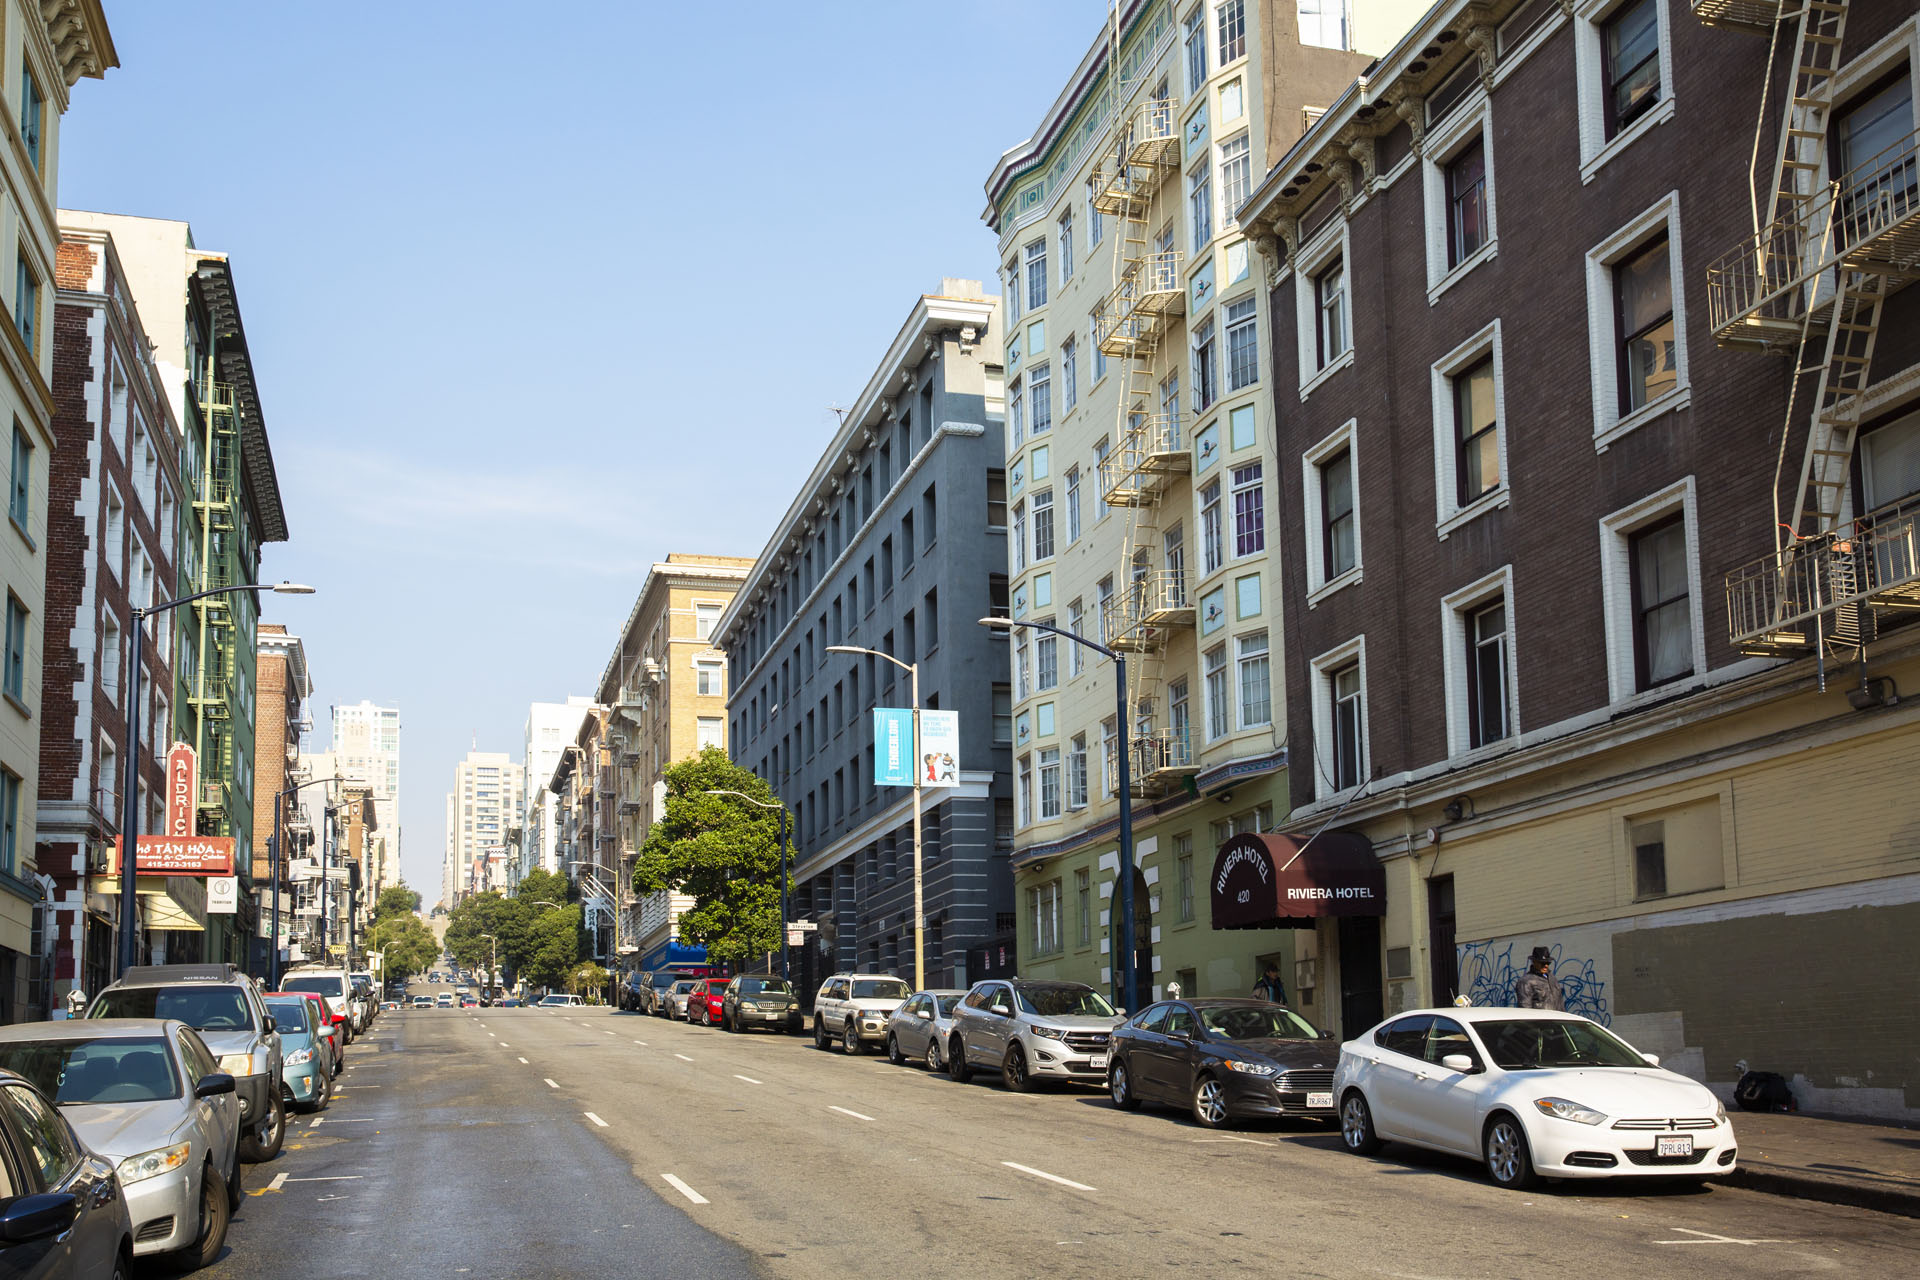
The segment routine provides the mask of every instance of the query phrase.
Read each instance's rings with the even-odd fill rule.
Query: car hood
[[[1106,1017],[1090,1015],[1038,1016],[1028,1015],[1021,1020],[1030,1024],[1069,1030],[1111,1031],[1123,1020],[1119,1017]]]
[[[199,1035],[208,1048],[217,1056],[239,1053],[251,1053],[261,1039],[254,1031],[244,1030],[200,1031]]]
[[[65,1106],[59,1108],[86,1144],[97,1153],[116,1162],[131,1156],[171,1145],[185,1137],[191,1118],[185,1099],[176,1098],[144,1103],[108,1103]]]
[[[1274,1038],[1259,1038],[1240,1041],[1220,1041],[1210,1042],[1214,1048],[1230,1056],[1246,1055],[1264,1057],[1287,1069],[1334,1069],[1340,1053],[1333,1041]]]
[[[1614,1118],[1681,1118],[1714,1116],[1718,1100],[1704,1085],[1662,1068],[1562,1068],[1509,1073],[1502,1092],[1524,1094],[1528,1099],[1551,1096],[1565,1097]]]
[[[890,1013],[905,1002],[905,998],[865,997],[852,997],[843,1002],[862,1012]]]
[[[796,1002],[796,998],[793,994],[784,992],[767,992],[751,994],[740,994],[736,998],[741,1001],[752,1001],[764,1003],[770,1002],[791,1004]]]

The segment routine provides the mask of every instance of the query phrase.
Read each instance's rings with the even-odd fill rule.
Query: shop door
[[[1430,957],[1431,1003],[1436,1006],[1450,1003],[1458,993],[1458,974],[1454,879],[1450,875],[1432,878],[1428,883]]]
[[[1340,917],[1338,930],[1341,1001],[1341,1039],[1351,1039],[1383,1019],[1383,988],[1379,917]]]
[[[1133,899],[1134,909],[1134,945],[1136,961],[1136,1006],[1129,1013],[1145,1007],[1154,1001],[1154,984],[1152,930],[1152,914],[1150,892],[1143,873],[1136,869],[1134,875]]]

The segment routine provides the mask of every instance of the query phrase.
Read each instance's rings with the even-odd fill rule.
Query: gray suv
[[[229,964],[135,966],[97,995],[86,1013],[88,1018],[153,1018],[178,1020],[195,1029],[206,1047],[216,1056],[220,1072],[233,1076],[240,1105],[240,1158],[252,1164],[271,1160],[280,1152],[285,1130],[285,1100],[281,1043],[273,1022],[251,979]]]
[[[1079,982],[1011,980],[978,982],[956,1008],[948,1043],[948,1071],[953,1080],[965,1082],[975,1070],[998,1071],[1007,1089],[1027,1093],[1044,1080],[1060,1080],[1105,1086],[1112,1030],[1122,1019],[1096,990]]]

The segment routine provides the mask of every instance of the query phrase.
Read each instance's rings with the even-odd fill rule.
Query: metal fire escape
[[[1120,554],[1122,585],[1104,605],[1101,623],[1109,646],[1139,655],[1128,667],[1127,703],[1133,715],[1133,791],[1136,796],[1158,795],[1194,769],[1191,737],[1154,717],[1168,641],[1175,627],[1194,625],[1185,565],[1165,566],[1164,519],[1175,479],[1193,469],[1177,398],[1159,402],[1159,356],[1180,350],[1172,339],[1186,309],[1186,288],[1180,277],[1186,254],[1153,240],[1150,226],[1161,192],[1180,169],[1180,127],[1176,104],[1169,98],[1147,98],[1137,103],[1115,72],[1113,149],[1094,172],[1093,206],[1116,221],[1112,287],[1094,312],[1094,340],[1108,357],[1121,362],[1118,420],[1113,447],[1099,465],[1101,501],[1127,512],[1126,536]],[[1119,25],[1114,22],[1107,66],[1119,68]]]
[[[196,531],[189,544],[198,554],[189,567],[196,580],[189,585],[196,591],[233,585],[244,580],[238,570],[238,484],[240,444],[239,410],[233,384],[214,380],[211,356],[204,377],[194,381],[205,434],[193,502]],[[195,726],[194,741],[203,782],[199,808],[213,811],[202,829],[223,835],[226,804],[222,780],[233,777],[234,630],[233,595],[212,595],[193,601],[188,642],[194,650],[193,677],[187,692]]]
[[[1744,653],[1775,656],[1855,650],[1871,639],[1881,611],[1920,608],[1920,501],[1911,497],[1871,512],[1857,512],[1850,474],[1886,297],[1920,274],[1920,184],[1914,131],[1873,157],[1852,157],[1848,172],[1834,174],[1827,147],[1849,8],[1848,0],[1694,0],[1695,14],[1706,24],[1768,35],[1776,55],[1790,44],[1792,74],[1781,114],[1773,182],[1763,222],[1755,172],[1755,234],[1707,268],[1712,329],[1721,346],[1790,355],[1795,361],[1774,489],[1775,552],[1728,573],[1726,588],[1731,643]],[[1803,441],[1801,464],[1790,508],[1781,502],[1795,435]],[[1764,88],[1755,158],[1762,154],[1769,122]]]

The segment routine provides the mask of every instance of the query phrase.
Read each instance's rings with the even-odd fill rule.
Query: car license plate
[[[1333,1105],[1333,1096],[1331,1092],[1309,1092],[1306,1096],[1306,1106],[1311,1109],[1331,1109]]]
[[[1090,1069],[1103,1070],[1107,1067],[1108,1059],[1108,1055],[1103,1053],[1091,1055],[1089,1061]]]
[[[1693,1139],[1691,1135],[1657,1136],[1655,1154],[1659,1158],[1687,1157],[1693,1154]]]

